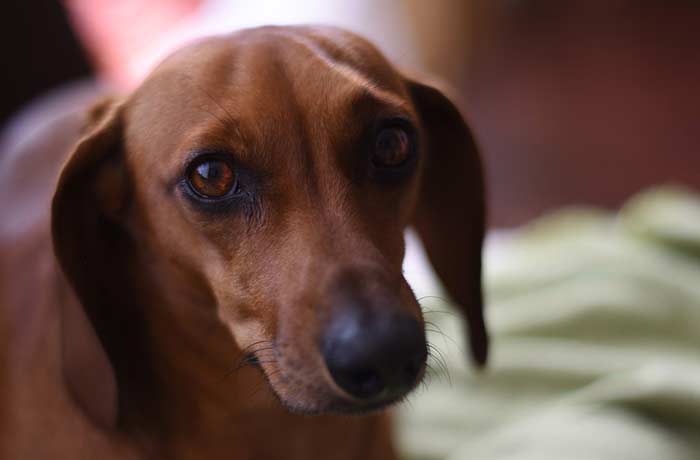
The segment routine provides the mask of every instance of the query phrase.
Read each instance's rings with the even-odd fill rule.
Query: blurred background
[[[28,0],[4,2],[0,25],[7,36],[1,43],[4,59],[0,97],[0,123],[5,124],[16,111],[41,94],[79,79],[99,78],[116,91],[125,92],[132,88],[164,54],[194,37],[268,23],[324,22],[345,26],[369,37],[404,69],[434,76],[452,87],[480,142],[488,176],[491,225],[500,227],[520,225],[547,210],[572,204],[618,207],[627,197],[652,184],[675,182],[696,186],[700,183],[700,90],[700,3],[693,0],[650,1],[640,0],[411,0],[293,1],[179,0]]]
[[[491,228],[518,227],[553,209],[577,205],[615,209],[637,194],[619,213],[607,213],[582,209],[552,214],[514,232],[492,232],[485,252],[484,285],[488,307],[486,311],[492,342],[489,367],[484,373],[472,373],[464,359],[462,329],[445,298],[414,233],[409,233],[404,273],[425,310],[430,342],[441,348],[429,376],[430,391],[419,390],[400,410],[398,438],[406,459],[572,459],[698,460],[700,439],[700,195],[690,190],[700,187],[700,2],[694,0],[161,0],[17,0],[1,3],[0,23],[3,66],[0,89],[0,156],[13,150],[3,147],[32,137],[35,128],[73,111],[81,111],[102,92],[129,93],[168,52],[194,38],[263,24],[324,23],[339,25],[367,36],[409,74],[431,76],[448,87],[467,118],[480,145],[487,176]],[[637,195],[643,188],[670,183],[688,186],[652,190]],[[12,212],[24,212],[21,200]]]

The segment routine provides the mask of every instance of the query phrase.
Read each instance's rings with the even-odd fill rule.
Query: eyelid
[[[236,168],[236,163],[231,155],[220,151],[199,151],[188,160],[185,164],[183,176],[187,178],[190,172],[197,166],[208,160],[216,160],[223,161],[229,164],[235,172]]]
[[[237,163],[236,159],[232,153],[227,149],[221,149],[214,147],[209,148],[192,150],[186,155],[182,163],[181,170],[181,175],[185,176],[195,162],[202,159],[211,157],[212,158],[222,159],[230,162],[234,167]]]
[[[396,128],[404,130],[408,136],[409,140],[409,146],[415,155],[419,144],[418,133],[415,122],[409,117],[401,116],[394,116],[387,118],[382,118],[375,124],[373,132],[373,137],[375,140],[382,130],[387,129],[396,129]]]
[[[382,129],[396,127],[402,128],[411,134],[416,132],[416,123],[411,116],[404,114],[386,114],[380,117],[375,124],[375,133],[378,133]]]

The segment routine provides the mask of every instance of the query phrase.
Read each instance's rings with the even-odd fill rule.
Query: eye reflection
[[[207,198],[219,198],[225,196],[233,190],[236,182],[236,176],[230,163],[222,159],[212,158],[207,158],[196,162],[190,170],[187,179],[190,186],[197,194]]]

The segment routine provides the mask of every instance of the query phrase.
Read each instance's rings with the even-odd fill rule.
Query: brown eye
[[[375,146],[371,161],[377,168],[394,168],[402,165],[409,159],[411,152],[410,138],[408,133],[404,129],[396,127],[385,128],[380,131],[376,137]]]
[[[209,158],[196,162],[190,169],[187,179],[190,186],[194,192],[206,198],[220,198],[228,194],[234,187],[236,183],[236,177],[231,164],[227,161],[215,158]]]

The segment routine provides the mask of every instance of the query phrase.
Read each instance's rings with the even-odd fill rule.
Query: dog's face
[[[127,229],[153,256],[199,283],[212,303],[201,307],[213,310],[228,329],[239,350],[260,366],[274,392],[287,407],[306,413],[368,411],[401,399],[422,378],[427,352],[421,309],[401,272],[404,249],[403,232],[421,210],[422,178],[429,173],[430,136],[410,85],[371,45],[356,36],[333,29],[303,28],[265,28],[202,41],[169,57],[111,117],[120,117],[121,175],[119,191],[109,190],[98,202],[128,216]],[[475,230],[480,245],[483,218]],[[446,213],[443,202],[432,203]]]

